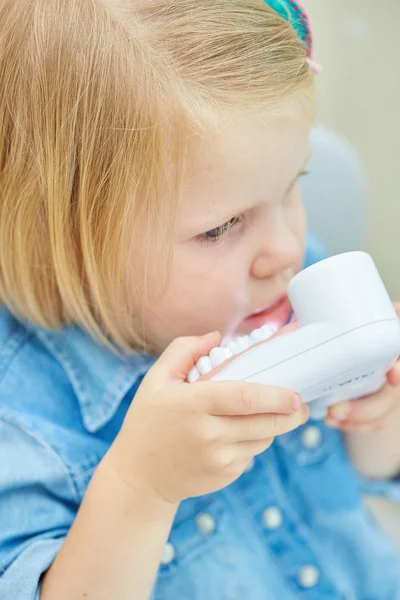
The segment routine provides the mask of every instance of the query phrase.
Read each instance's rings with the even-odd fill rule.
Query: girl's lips
[[[270,310],[274,308],[283,300],[285,296],[283,295],[282,295],[277,297],[274,301],[253,311],[249,316],[253,316]]]
[[[245,319],[243,320],[238,329],[237,333],[249,333],[253,330],[267,323],[271,325],[277,331],[286,324],[292,311],[292,309],[288,298],[285,294],[275,305],[260,312],[255,312]]]

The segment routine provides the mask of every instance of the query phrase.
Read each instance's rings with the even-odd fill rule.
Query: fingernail
[[[331,413],[333,417],[333,420],[337,421],[341,421],[345,420],[348,416],[351,410],[351,405],[348,403],[344,403],[336,406],[331,409]]]
[[[293,397],[293,410],[294,412],[300,409],[301,405],[302,405],[302,401],[299,395],[298,394],[294,394]]]
[[[331,418],[327,418],[325,422],[325,423],[328,427],[335,428],[339,428],[340,426],[340,424],[338,420]]]
[[[212,337],[212,336],[217,332],[213,331],[202,335],[201,337],[206,338]]]

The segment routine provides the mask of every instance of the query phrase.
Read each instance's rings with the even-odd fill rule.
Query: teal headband
[[[312,53],[312,35],[310,23],[306,12],[305,11],[296,0],[263,0],[267,4],[292,25],[296,31],[300,39],[305,43],[307,50],[307,56],[311,59]]]

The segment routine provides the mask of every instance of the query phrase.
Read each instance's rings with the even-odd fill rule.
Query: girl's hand
[[[227,486],[242,474],[255,454],[263,453],[272,443],[275,436],[288,432],[303,424],[308,419],[309,410],[292,391],[246,382],[197,382],[191,385],[185,382],[187,375],[200,356],[207,354],[212,348],[220,343],[220,336],[217,332],[208,336],[180,338],[172,343],[148,372],[135,396],[121,429],[108,454],[114,469],[123,481],[133,489],[150,494],[152,498],[178,504],[183,499],[213,492]]]
[[[328,425],[340,429],[345,432],[368,432],[384,428],[394,412],[400,410],[400,376],[400,359],[387,375],[387,383],[383,389],[377,393],[364,398],[343,402],[335,405],[329,408],[326,423]],[[394,304],[397,313],[400,317],[400,303]]]

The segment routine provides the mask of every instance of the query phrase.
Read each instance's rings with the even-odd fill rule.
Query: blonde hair
[[[181,184],[194,134],[204,125],[207,116],[222,110],[248,111],[282,106],[310,88],[311,75],[306,60],[306,50],[292,26],[260,0],[1,0],[0,9],[0,299],[17,317],[54,330],[65,324],[76,324],[104,342],[124,350],[144,347],[139,305],[133,316],[131,294],[145,302],[147,287],[147,263],[157,257],[160,273],[167,273],[173,251],[169,241],[179,201]]]

